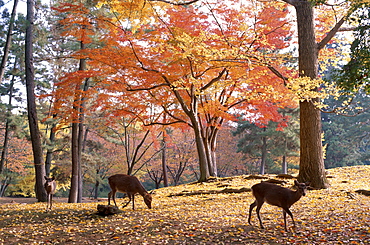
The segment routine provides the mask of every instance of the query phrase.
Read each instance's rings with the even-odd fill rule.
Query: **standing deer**
[[[138,193],[144,198],[144,201],[148,208],[151,209],[152,196],[148,193],[140,182],[137,177],[123,174],[115,174],[117,175],[110,176],[108,179],[109,184],[112,191],[108,193],[108,205],[110,205],[110,199],[112,196],[115,206],[117,206],[115,199],[116,194],[117,190],[119,192],[126,193],[129,199],[129,200],[122,208],[126,207],[131,201],[132,199],[132,207],[134,211],[134,205],[135,203],[134,198],[135,194]]]
[[[52,198],[55,193],[57,185],[54,177],[50,178],[45,176],[44,177],[46,181],[44,185],[44,187],[47,193],[47,210],[50,209],[51,211],[52,207]]]
[[[309,187],[309,182],[304,183],[300,183],[295,180],[294,184],[298,189],[295,191],[270,183],[266,182],[262,182],[258,184],[252,185],[252,193],[256,200],[250,205],[248,222],[251,226],[251,218],[252,210],[257,206],[256,212],[260,223],[261,228],[264,229],[260,215],[260,210],[265,201],[269,204],[283,208],[284,226],[287,232],[286,219],[286,213],[288,213],[292,219],[294,228],[295,226],[295,222],[292,214],[289,208],[303,196],[305,196],[308,185]]]

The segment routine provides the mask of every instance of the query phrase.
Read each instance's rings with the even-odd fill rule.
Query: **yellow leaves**
[[[43,243],[60,244],[91,244],[92,240],[95,244],[166,244],[272,244],[366,244],[370,242],[370,217],[366,214],[370,212],[368,197],[362,196],[353,191],[357,189],[368,189],[368,178],[370,171],[370,166],[355,166],[328,170],[331,187],[325,190],[310,190],[305,197],[291,207],[297,227],[293,229],[290,217],[287,217],[289,232],[284,231],[282,212],[280,208],[265,204],[260,211],[266,229],[260,229],[254,211],[252,219],[253,227],[247,224],[249,204],[254,200],[250,192],[237,194],[217,194],[169,197],[170,194],[186,191],[215,190],[227,187],[234,188],[250,187],[261,180],[249,180],[242,176],[226,178],[219,178],[203,184],[196,183],[157,189],[153,197],[154,208],[150,210],[146,209],[141,197],[137,198],[137,208],[134,212],[129,208],[124,208],[122,213],[113,216],[103,217],[95,215],[97,203],[72,204],[61,202],[55,203],[55,209],[50,212],[45,212],[45,203],[39,203],[23,205],[14,203],[0,205],[0,243],[9,244],[39,244]],[[352,194],[354,198],[349,198],[348,191]],[[270,178],[277,178],[273,174]]]
[[[319,78],[317,79],[312,79],[308,77],[297,77],[299,78],[290,79],[287,86],[297,97],[298,101],[313,101],[316,107],[323,108],[328,107],[321,101],[330,97],[331,96],[335,98],[338,99],[341,94],[341,92],[335,83],[327,82]]]

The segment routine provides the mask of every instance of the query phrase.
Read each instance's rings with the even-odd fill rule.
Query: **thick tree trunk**
[[[321,127],[321,116],[320,110],[316,109],[312,101],[304,101],[300,103],[300,170],[298,178],[299,182],[310,181],[312,186],[316,188],[328,188],[328,183],[325,174],[322,146]],[[295,5],[297,17],[298,31],[299,59],[299,73],[301,77],[309,77],[313,79],[317,78],[318,72],[318,47],[315,38],[313,6],[312,1],[296,1]]]
[[[199,124],[196,120],[196,124],[194,125],[193,126],[195,136],[197,151],[198,155],[199,165],[200,175],[198,180],[199,182],[203,182],[207,180],[210,176],[209,172],[207,156],[206,151],[206,147],[204,144],[203,138],[202,138]]]
[[[43,159],[43,154],[40,135],[40,131],[38,125],[38,121],[36,104],[36,100],[34,90],[35,86],[34,77],[33,54],[33,36],[34,14],[34,0],[27,0],[27,19],[28,23],[26,31],[25,48],[26,81],[27,101],[27,106],[29,125],[34,159],[35,175],[36,180],[35,187],[36,197],[38,201],[43,202],[47,201],[47,195],[44,187],[45,165]]]

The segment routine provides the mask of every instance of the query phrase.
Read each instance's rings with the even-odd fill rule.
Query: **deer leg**
[[[135,210],[134,205],[135,201],[134,200],[135,194],[133,194],[132,197],[132,203],[133,207],[132,205],[133,210]]]
[[[264,202],[262,201],[261,203],[257,202],[257,209],[256,207],[257,216],[259,220],[261,228],[264,229],[264,227],[262,223],[262,220],[260,216],[260,210]]]
[[[50,206],[50,195],[52,194],[48,193],[47,196],[47,210],[51,209]]]
[[[118,207],[116,203],[115,198],[116,193],[113,189],[110,193],[109,191],[108,198],[108,205],[110,205],[110,198],[112,197],[114,203],[116,207]]]
[[[131,195],[127,193],[126,193],[129,199],[129,200],[126,204],[122,206],[122,208],[126,207],[131,201]]]
[[[286,212],[283,208],[283,212],[284,224],[285,231],[287,231],[286,218]]]
[[[52,202],[53,196],[54,195],[50,194],[50,211],[52,208]]]
[[[251,222],[251,215],[254,208],[257,204],[256,202],[257,201],[253,202],[250,206],[249,213],[248,222],[251,226],[252,225]]]
[[[293,227],[295,227],[295,222],[293,216],[291,212],[288,208],[282,208],[285,210],[283,211],[289,214],[291,218],[293,223]],[[285,222],[286,224],[286,221]]]
[[[110,200],[112,191],[108,193],[108,205],[110,205]]]

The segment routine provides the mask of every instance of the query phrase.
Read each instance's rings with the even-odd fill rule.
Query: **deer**
[[[47,193],[47,205],[46,210],[50,209],[51,211],[52,207],[52,201],[53,195],[54,195],[56,190],[57,184],[54,177],[50,178],[46,176],[44,176],[44,177],[46,181],[44,185],[44,187]]]
[[[289,208],[301,198],[301,197],[306,195],[306,191],[309,186],[309,182],[304,183],[300,183],[295,179],[294,186],[298,189],[295,191],[291,190],[278,185],[266,182],[262,182],[254,185],[251,187],[253,196],[255,197],[255,201],[250,205],[249,213],[248,222],[251,226],[251,216],[253,209],[257,206],[256,212],[260,223],[260,228],[264,229],[260,215],[260,210],[265,201],[266,202],[271,205],[283,208],[284,225],[285,231],[287,231],[286,218],[286,214],[289,214],[293,222],[293,227],[295,227],[295,222],[292,214]]]
[[[116,192],[119,192],[126,193],[129,199],[129,200],[122,208],[126,207],[131,201],[132,199],[132,209],[135,210],[135,204],[134,197],[136,193],[139,193],[144,199],[144,201],[148,208],[151,209],[152,196],[145,189],[137,177],[123,174],[115,174],[117,175],[109,176],[108,180],[111,190],[108,195],[108,205],[110,205],[110,198],[112,198],[115,205],[117,207],[116,201],[115,200]]]

